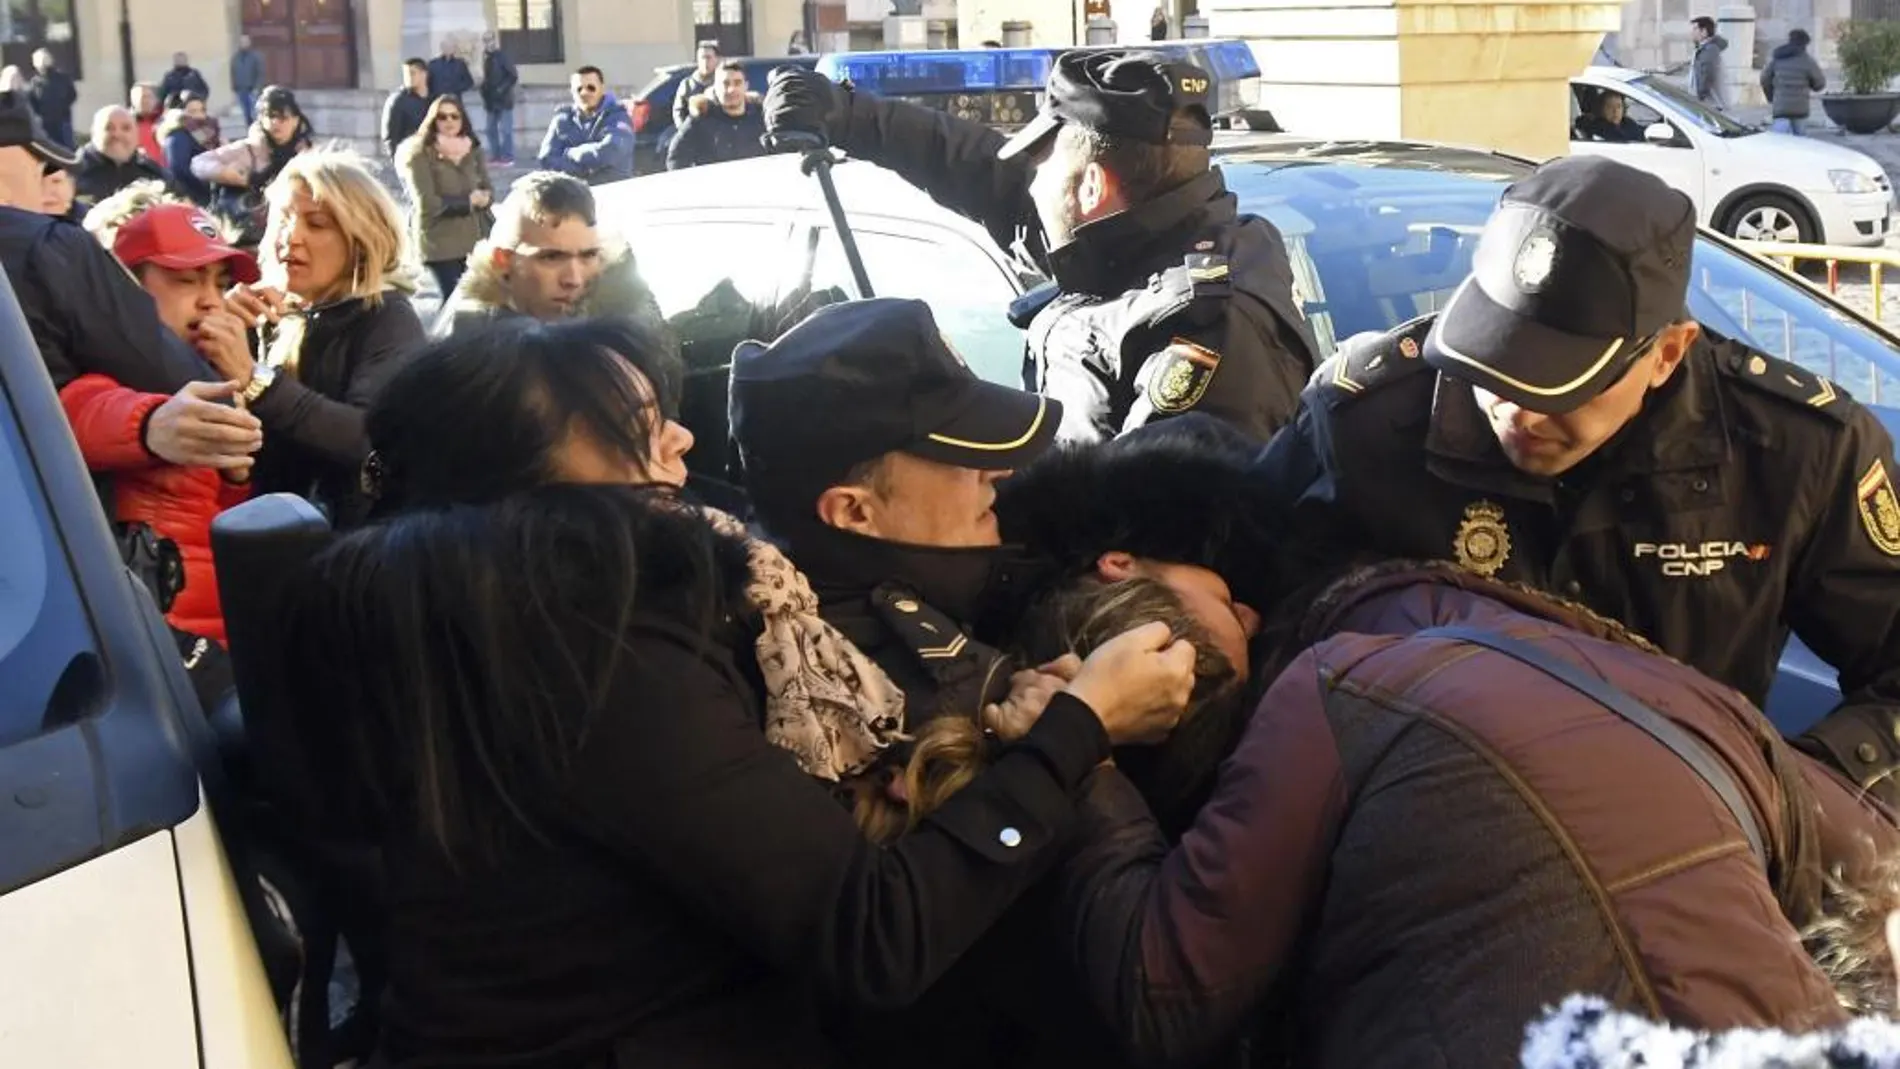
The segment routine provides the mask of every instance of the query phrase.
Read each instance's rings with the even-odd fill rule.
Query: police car
[[[286,1035],[251,927],[269,916],[251,884],[233,878],[239,850],[229,831],[237,822],[213,731],[181,667],[174,641],[144,587],[126,568],[50,381],[10,288],[0,281],[0,529],[0,789],[0,1066],[290,1069]]]
[[[1339,141],[1279,134],[1218,135],[1215,156],[1243,210],[1270,218],[1285,235],[1299,296],[1324,354],[1355,333],[1381,330],[1442,307],[1469,269],[1477,235],[1507,184],[1532,169],[1532,162],[1489,151],[1401,141]],[[742,337],[769,340],[820,303],[859,296],[822,193],[795,157],[774,156],[629,181],[597,190],[603,224],[629,240],[663,309],[682,337],[690,375],[684,416],[700,436],[690,460],[712,475],[725,473],[724,386],[730,350]],[[1043,281],[1033,267],[996,246],[982,228],[936,204],[895,174],[861,160],[835,166],[834,178],[875,294],[923,299],[978,375],[1015,386],[1022,383],[1023,341],[1003,313],[1013,299]],[[1697,240],[1691,310],[1705,325],[1825,376],[1868,405],[1900,439],[1900,337],[1706,229]],[[1834,672],[1792,643],[1768,711],[1791,734],[1832,707]]]

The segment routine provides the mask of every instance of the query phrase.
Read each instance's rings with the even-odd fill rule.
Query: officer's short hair
[[[587,226],[597,226],[596,204],[591,190],[584,182],[572,176],[552,171],[535,171],[517,179],[506,196],[496,209],[496,219],[491,240],[495,247],[512,248],[518,244],[522,225],[530,221],[545,226],[555,226],[569,219],[579,218]]]
[[[1115,176],[1125,198],[1132,203],[1147,201],[1206,173],[1211,166],[1211,154],[1208,146],[1187,144],[1160,145],[1131,139],[1118,139],[1075,123],[1065,123],[1057,134],[1057,151],[1075,153],[1073,162],[1077,168],[1089,162],[1098,163]],[[1170,128],[1196,130],[1205,138],[1206,125],[1196,112],[1176,110],[1171,117]]]
[[[1704,32],[1711,35],[1715,34],[1716,26],[1714,19],[1708,16],[1697,16],[1691,20],[1693,26],[1699,28]]]
[[[597,66],[589,64],[581,66],[575,69],[573,73],[575,76],[584,77],[589,75],[593,76],[604,84],[605,78],[603,71]]]

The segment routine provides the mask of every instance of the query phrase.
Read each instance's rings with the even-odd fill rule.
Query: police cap
[[[729,397],[730,427],[754,498],[802,509],[857,465],[892,452],[904,452],[952,466],[984,470],[1015,469],[1044,452],[1053,441],[1062,413],[1058,401],[980,380],[946,342],[927,305],[917,300],[881,298],[832,304],[817,311],[769,345],[744,341],[734,350]]]
[[[1423,345],[1425,358],[1437,368],[1533,411],[1558,415],[1581,406],[1615,383],[1663,328],[1684,318],[1696,222],[1690,199],[1652,175],[1598,156],[1572,156],[1549,162],[1507,189],[1480,237],[1471,272],[1437,317]]]
[[[49,137],[31,106],[26,93],[18,91],[0,92],[0,147],[19,147],[27,149],[45,165],[68,169],[75,167],[78,161],[75,154]]]
[[[1212,82],[1207,70],[1151,51],[1104,50],[1067,52],[1056,58],[1038,115],[999,150],[998,157],[1004,159],[1036,151],[1063,123],[1070,122],[1112,138],[1162,145],[1175,144],[1206,146],[1213,140],[1208,100]],[[1197,112],[1204,128],[1180,130],[1171,124],[1174,112],[1184,109]]]

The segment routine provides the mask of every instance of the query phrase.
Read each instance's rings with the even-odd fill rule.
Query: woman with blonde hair
[[[228,306],[256,332],[258,358],[217,368],[226,378],[239,382],[243,402],[263,421],[267,435],[253,478],[257,493],[288,491],[308,497],[343,528],[360,521],[367,510],[357,475],[369,448],[363,414],[394,370],[424,342],[424,330],[409,297],[416,287],[407,231],[399,206],[359,156],[320,149],[290,159],[269,189],[267,222],[261,253],[263,281],[231,290]]]
[[[459,97],[442,94],[431,103],[418,130],[397,148],[396,165],[413,208],[411,216],[413,232],[420,254],[445,299],[454,292],[470,253],[493,226],[493,188],[481,142],[472,129]]]

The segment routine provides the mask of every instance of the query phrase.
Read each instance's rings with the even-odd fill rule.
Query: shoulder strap
[[[1446,639],[1485,647],[1534,667],[1612,710],[1671,750],[1716,792],[1740,825],[1756,858],[1765,866],[1768,861],[1762,833],[1736,782],[1717,756],[1685,730],[1625,692],[1569,662],[1556,657],[1528,642],[1474,627],[1446,626],[1419,631],[1415,637]]]

